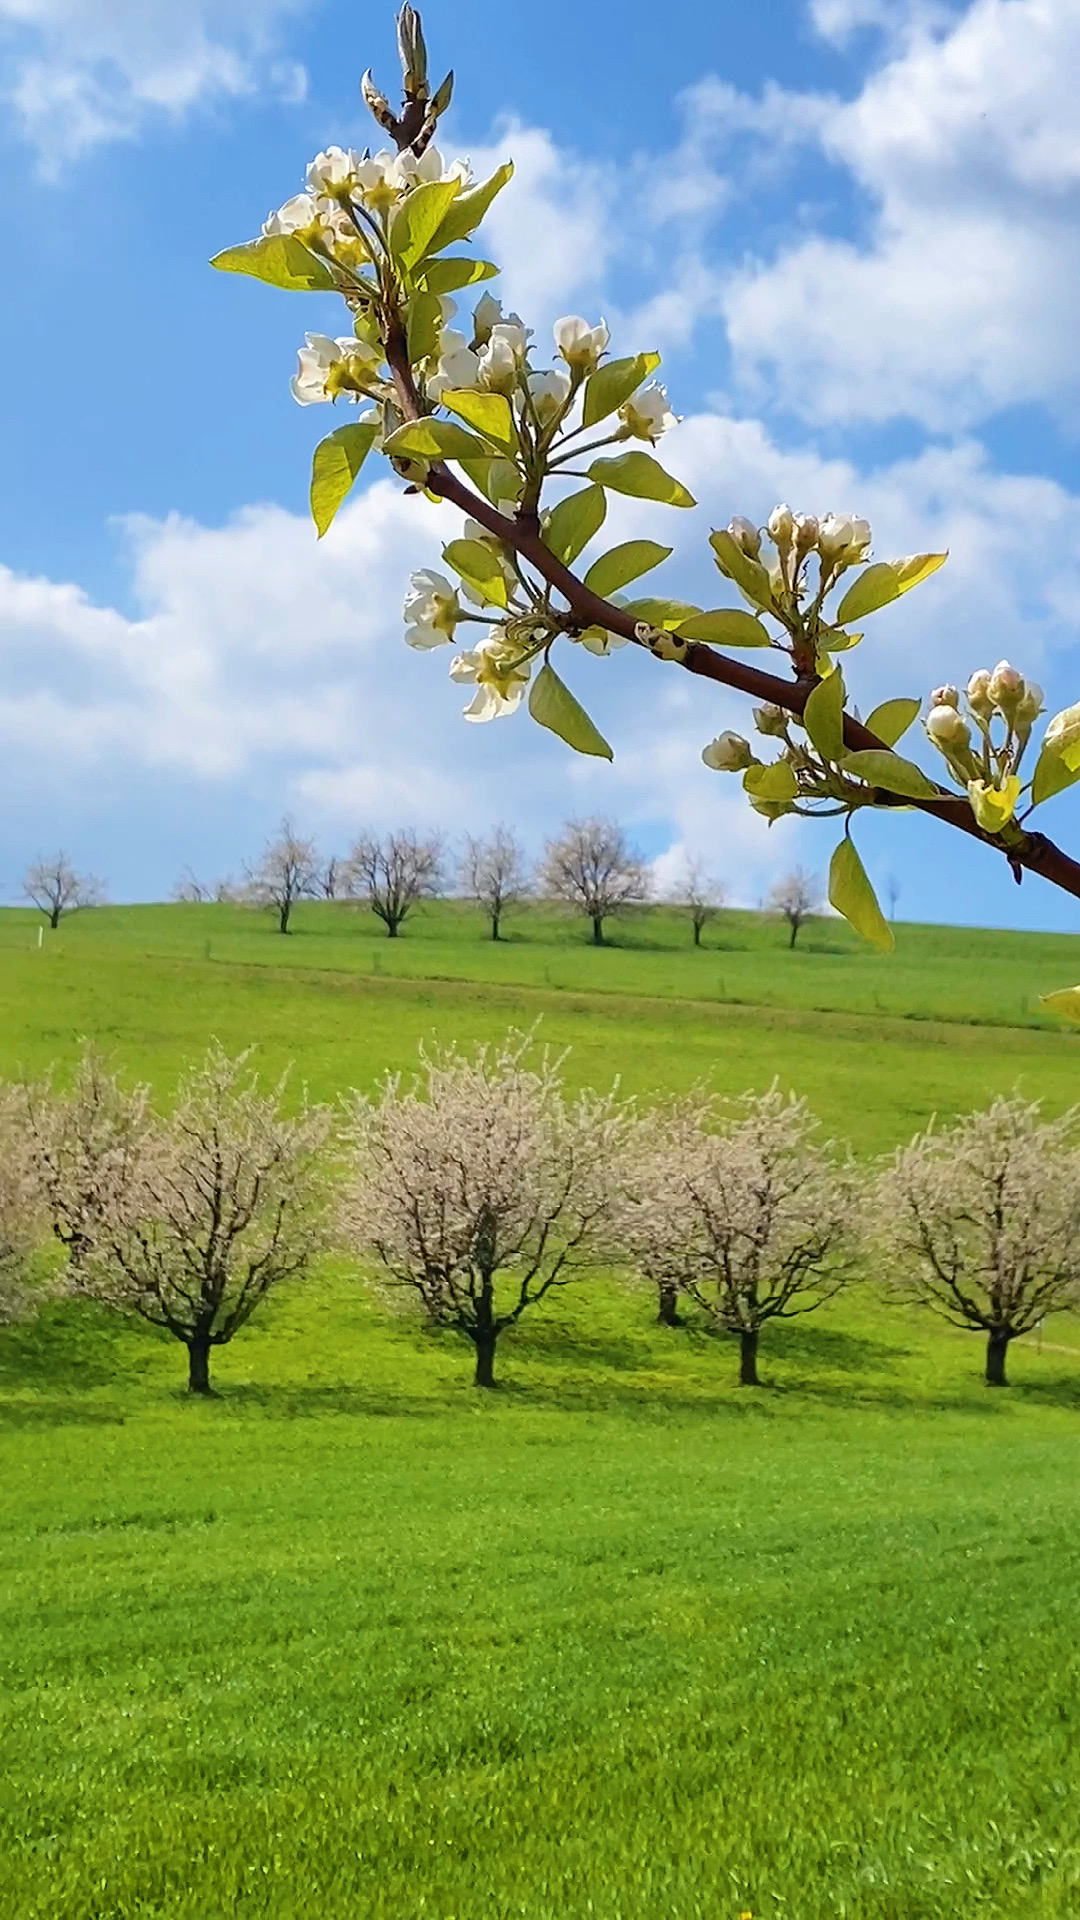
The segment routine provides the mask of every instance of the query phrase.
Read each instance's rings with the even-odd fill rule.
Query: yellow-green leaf
[[[836,621],[840,626],[851,620],[858,620],[890,603],[937,571],[945,563],[947,553],[932,554],[924,553],[889,562],[876,562],[864,568],[845,593],[836,611]]]
[[[505,395],[470,389],[448,390],[442,394],[440,403],[458,416],[502,451],[510,453],[517,452],[518,440],[509,401]]]
[[[845,837],[835,850],[830,865],[828,895],[830,903],[868,942],[883,951],[891,951],[895,945],[892,931],[881,912],[875,893],[856,848],[849,837]]]
[[[580,704],[551,667],[546,663],[532,682],[528,702],[530,714],[537,722],[555,733],[577,752],[613,760],[613,752]]]
[[[649,352],[606,363],[590,376],[585,385],[583,404],[583,426],[591,427],[617,410],[660,364],[660,354]]]
[[[1044,745],[1037,762],[1032,782],[1032,805],[1037,806],[1073,785],[1080,777],[1080,767],[1073,769],[1069,767],[1063,755]]]
[[[310,495],[311,513],[320,538],[325,534],[352,485],[375,439],[378,429],[377,422],[358,422],[341,427],[322,440],[314,450]]]
[[[584,584],[591,591],[605,598],[657,566],[670,556],[673,549],[648,540],[625,542],[595,560],[585,576]]]
[[[606,497],[601,487],[592,484],[561,500],[548,514],[543,533],[545,545],[567,566],[575,559],[603,523],[607,508]]]
[[[727,530],[723,529],[712,532],[709,537],[720,571],[737,585],[751,604],[763,610],[772,609],[772,595],[768,572],[762,565],[745,554]]]
[[[485,260],[474,260],[464,256],[453,256],[442,260],[435,259],[430,261],[417,276],[427,291],[442,295],[495,277],[499,270],[496,264]]]
[[[803,713],[803,724],[814,746],[826,762],[837,763],[844,753],[843,726],[843,713],[845,692],[842,674],[837,669],[813,688],[807,698]]]
[[[428,243],[428,252],[439,255],[448,245],[468,237],[480,223],[493,200],[512,177],[514,169],[511,162],[498,168],[488,180],[471,191],[459,193]]]
[[[777,803],[784,803],[794,800],[798,794],[798,782],[794,769],[787,760],[782,759],[768,764],[756,764],[747,768],[743,775],[743,787],[755,799]]]
[[[883,750],[866,750],[844,755],[840,763],[845,773],[849,773],[891,793],[914,799],[930,799],[938,797],[938,789],[916,764],[892,752]]]
[[[294,234],[264,236],[245,244],[226,249],[213,257],[210,264],[219,270],[249,275],[272,285],[288,290],[333,290],[335,282],[328,266],[318,257],[312,254]]]
[[[440,300],[433,292],[417,292],[410,297],[407,310],[406,333],[407,351],[410,362],[414,366],[434,353],[438,343],[442,325],[442,312]]]
[[[910,697],[897,697],[880,704],[871,712],[865,723],[869,731],[873,733],[888,747],[893,747],[918,717],[921,703],[918,699]]]
[[[696,503],[693,496],[651,456],[641,451],[631,451],[615,457],[594,460],[588,470],[590,479],[610,489],[630,496],[651,499],[677,507],[693,507]]]
[[[740,609],[722,608],[699,613],[688,620],[679,629],[679,636],[691,640],[738,647],[763,647],[771,644],[769,633],[757,617]]]
[[[492,505],[519,500],[523,489],[522,477],[515,465],[507,459],[501,458],[492,459],[486,453],[480,458],[461,459],[459,463],[472,484]]]
[[[450,567],[482,593],[487,604],[504,608],[509,604],[506,580],[497,555],[491,547],[479,540],[458,539],[447,544],[443,549],[443,558]]]
[[[1041,997],[1040,1004],[1074,1024],[1080,1023],[1080,987],[1074,987],[1069,989],[1057,990]]]
[[[418,421],[404,424],[384,441],[384,450],[388,456],[432,461],[482,457],[486,451],[481,441],[454,422],[426,417]]]
[[[943,566],[948,557],[947,551],[939,553],[922,553],[904,557],[891,563],[896,572],[901,594],[906,592],[924,581]]]
[[[701,611],[690,604],[679,600],[657,597],[644,597],[626,603],[621,610],[636,622],[644,622],[653,627],[670,631],[681,630],[684,625]]]
[[[389,242],[391,253],[404,268],[414,267],[427,252],[444,221],[452,204],[461,195],[461,181],[455,178],[450,180],[425,182],[410,190],[404,197],[394,214],[389,227]]]

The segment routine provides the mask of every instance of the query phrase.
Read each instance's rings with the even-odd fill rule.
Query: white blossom
[[[569,377],[558,369],[528,375],[528,390],[540,424],[545,426],[561,412],[569,397],[571,389]]]
[[[412,573],[403,611],[406,628],[405,639],[409,646],[426,651],[452,641],[461,610],[457,590],[445,576],[433,569],[421,569]]]
[[[492,634],[475,649],[460,652],[450,664],[450,678],[456,682],[476,686],[476,694],[464,711],[464,717],[471,722],[483,722],[512,713],[520,704],[530,677],[530,665],[508,649],[500,632]]]
[[[761,537],[759,529],[744,516],[734,516],[728,525],[727,530],[735,542],[746,556],[755,559],[759,558],[761,547]]]
[[[556,321],[553,331],[557,351],[572,369],[586,373],[594,371],[607,347],[610,338],[609,331],[603,319],[593,328],[581,316],[571,315]]]
[[[680,419],[671,410],[666,389],[660,382],[652,382],[637,391],[619,410],[618,417],[622,421],[628,436],[645,440],[653,444]]]
[[[349,191],[355,186],[362,163],[360,155],[354,151],[332,146],[317,155],[307,168],[306,181],[310,195],[338,198],[341,193]]]
[[[429,398],[437,402],[447,390],[475,388],[479,384],[480,361],[476,353],[469,348],[462,333],[450,328],[444,328],[440,340],[440,356],[436,372],[427,380],[426,391]]]
[[[933,743],[943,749],[970,746],[970,729],[966,720],[951,704],[941,703],[932,707],[925,722],[927,734]]]
[[[730,730],[725,730],[702,751],[701,759],[711,770],[732,772],[744,770],[752,764],[754,758],[749,743],[741,736]]]
[[[319,223],[320,215],[315,199],[310,193],[301,193],[292,197],[278,209],[270,213],[261,230],[264,236],[282,235],[296,233]]]
[[[377,371],[380,361],[379,350],[352,336],[334,340],[318,334],[307,334],[305,347],[298,351],[298,371],[291,381],[292,396],[303,406],[332,400],[343,392],[356,395],[377,383]]]
[[[490,337],[479,356],[479,384],[491,391],[509,393],[516,384],[519,366],[519,355],[516,350],[514,331],[500,324],[494,328]]]

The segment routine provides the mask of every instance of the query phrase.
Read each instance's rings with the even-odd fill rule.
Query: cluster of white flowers
[[[519,649],[508,643],[501,629],[496,629],[473,650],[461,650],[450,664],[450,678],[455,682],[476,686],[476,693],[464,710],[464,717],[471,722],[483,722],[513,713],[520,704],[530,679],[531,663],[522,657]]]
[[[412,648],[426,650],[453,642],[455,630],[462,612],[458,591],[444,575],[433,569],[420,569],[412,573],[402,613],[406,624],[405,640]]]
[[[315,156],[306,171],[306,191],[295,196],[269,215],[263,227],[263,234],[298,233],[311,228],[320,229],[330,249],[350,230],[349,208],[357,206],[372,214],[384,214],[392,210],[410,190],[425,183],[458,180],[465,186],[472,182],[468,163],[460,159],[447,165],[436,147],[429,147],[419,159],[409,149],[401,153],[381,152],[373,156],[333,146]]]
[[[741,515],[729,522],[728,531],[747,558],[759,560],[764,531],[777,550],[781,582],[789,588],[793,588],[805,563],[813,553],[819,557],[823,580],[830,580],[847,568],[865,561],[871,542],[871,529],[868,521],[853,514],[831,512],[821,518],[809,513],[796,513],[784,502],[773,509],[763,531]]]
[[[378,373],[382,357],[380,351],[353,336],[336,339],[317,334],[306,334],[306,345],[298,351],[298,371],[290,383],[293,396],[301,406],[331,401],[343,393],[355,398],[383,398],[384,388]]]
[[[945,759],[954,777],[965,786],[977,821],[986,831],[995,832],[1012,820],[1022,789],[1018,768],[1034,723],[1043,709],[1043,689],[1004,660],[993,669],[980,669],[971,675],[964,693],[968,716],[961,711],[961,691],[953,685],[942,685],[932,692],[925,725],[926,735]],[[1003,723],[1004,738],[995,737],[994,722]],[[973,725],[981,737],[977,747],[973,744]]]
[[[513,610],[501,624],[493,626],[475,648],[458,651],[449,667],[450,677],[456,682],[477,687],[473,699],[464,710],[465,718],[476,723],[511,714],[520,704],[531,676],[531,664],[536,645],[550,636],[544,623],[531,624],[528,616]],[[436,569],[421,569],[412,573],[403,611],[406,644],[422,651],[453,643],[460,621],[478,616],[466,614],[461,595],[480,607],[485,604],[483,596],[464,579],[459,588]],[[517,587],[516,577],[498,545],[479,523],[466,519],[463,536],[466,540],[481,541],[499,556],[509,588]]]

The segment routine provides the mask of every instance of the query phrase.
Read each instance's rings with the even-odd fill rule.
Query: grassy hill
[[[325,1920],[930,1920],[1074,1920],[1080,1909],[1080,1667],[1075,1628],[1080,1552],[1080,1330],[1063,1320],[1015,1350],[1007,1395],[980,1386],[978,1343],[910,1311],[883,1308],[869,1285],[815,1317],[768,1331],[759,1394],[736,1388],[733,1346],[698,1327],[658,1328],[651,1299],[600,1275],[561,1294],[506,1340],[499,1395],[475,1395],[463,1346],[389,1313],[345,1266],[333,1265],[272,1302],[218,1362],[219,1401],[188,1403],[176,1344],[79,1304],[0,1334],[0,1907],[18,1920],[321,1916]],[[677,917],[659,912],[611,928],[618,946],[593,952],[582,928],[552,915],[523,915],[494,949],[467,907],[432,907],[394,944],[347,907],[307,907],[287,940],[261,918],[231,908],[114,908],[75,918],[39,948],[32,915],[0,914],[0,1074],[68,1061],[83,1031],[165,1091],[212,1032],[276,1068],[292,1057],[320,1097],[411,1060],[420,1036],[480,1038],[538,1018],[577,1078],[649,1094],[708,1074],[734,1091],[781,1074],[864,1152],[888,1147],[935,1108],[960,1109],[1017,1084],[1056,1108],[1077,1097],[1076,1041],[1038,1018],[1037,994],[1080,978],[1075,940],[902,927],[892,961],[857,950],[844,928],[820,921],[790,955],[781,929],[752,915],[721,915],[698,954]]]

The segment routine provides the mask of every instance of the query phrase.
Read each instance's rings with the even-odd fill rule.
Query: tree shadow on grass
[[[35,1318],[0,1330],[0,1388],[28,1389],[56,1394],[74,1394],[121,1384],[144,1369],[148,1346],[159,1347],[162,1337],[152,1329],[111,1312],[91,1301],[70,1300],[45,1304]]]
[[[446,1412],[446,1391],[441,1382],[434,1382],[428,1395],[385,1387],[368,1387],[347,1382],[323,1385],[313,1382],[263,1384],[247,1382],[224,1386],[216,1396],[224,1411],[254,1412],[273,1420],[318,1419],[332,1414],[352,1419],[390,1418],[435,1419]],[[187,1394],[176,1396],[187,1401]]]
[[[1005,1397],[1015,1395],[1030,1403],[1061,1408],[1071,1411],[1080,1411],[1080,1375],[1061,1375],[1049,1379],[1015,1382],[1006,1391]]]

